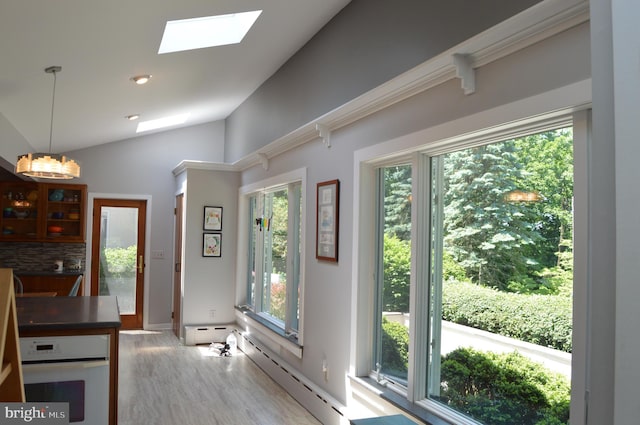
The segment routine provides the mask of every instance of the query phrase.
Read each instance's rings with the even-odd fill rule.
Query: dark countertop
[[[116,296],[76,296],[74,297],[16,297],[16,306],[19,331],[60,330],[103,328],[119,328],[121,323]]]
[[[78,270],[72,271],[70,270],[66,270],[62,272],[56,272],[52,270],[46,271],[36,271],[30,270],[28,271],[14,270],[14,275],[21,276],[73,276],[84,275],[84,270]]]

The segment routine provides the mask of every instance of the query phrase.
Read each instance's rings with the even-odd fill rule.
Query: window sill
[[[350,376],[351,380],[356,382],[360,385],[386,402],[406,413],[422,421],[428,425],[452,425],[454,424],[432,413],[426,409],[414,403],[410,402],[404,397],[380,384],[373,379],[368,377],[356,377]]]
[[[252,330],[265,337],[268,341],[262,341],[266,344],[275,352],[279,352],[280,347],[290,352],[298,358],[302,358],[303,347],[298,342],[298,338],[294,335],[287,335],[284,330],[277,326],[273,323],[257,314],[248,308],[236,306],[236,317],[240,325],[245,325],[250,326]]]

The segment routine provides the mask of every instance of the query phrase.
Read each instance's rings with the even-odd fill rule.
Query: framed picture
[[[338,261],[339,209],[339,180],[332,180],[317,184],[317,205],[316,228],[316,258],[322,260],[336,262]]]
[[[222,217],[223,207],[205,206],[204,210],[203,229],[211,231],[222,231]]]
[[[203,233],[203,257],[221,257],[221,242],[222,234],[218,233]]]

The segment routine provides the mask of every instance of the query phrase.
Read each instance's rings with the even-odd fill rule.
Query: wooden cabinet
[[[49,241],[56,241],[73,242],[84,241],[85,237],[86,185],[76,185],[44,184],[42,192],[44,192],[45,198],[42,204],[46,213],[44,225],[45,238]]]
[[[18,328],[17,315],[13,283],[12,269],[0,269],[0,356],[1,360],[0,367],[0,401],[5,402],[25,402],[25,397],[21,364],[21,360],[18,342]]]
[[[2,190],[2,209],[1,226],[2,232],[0,236],[3,240],[37,240],[39,235],[40,227],[39,215],[41,212],[39,201],[39,188],[37,183],[21,182],[7,182],[1,184]]]
[[[26,274],[18,274],[19,277],[23,284],[23,293],[40,293],[55,292],[57,296],[67,296],[72,288],[79,275],[77,274],[55,274],[40,274],[36,275]],[[84,278],[78,290],[78,295],[83,293]]]
[[[0,219],[0,241],[83,242],[85,238],[86,196],[86,185],[24,182],[2,182],[0,185],[2,212]]]

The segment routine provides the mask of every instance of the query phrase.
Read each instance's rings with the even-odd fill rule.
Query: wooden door
[[[123,329],[142,329],[143,323],[145,252],[146,200],[116,199],[101,199],[95,198],[93,204],[93,218],[91,288],[91,295],[114,295],[118,297],[118,301]]]
[[[174,257],[174,279],[172,320],[174,333],[179,339],[181,335],[181,308],[182,294],[181,271],[182,249],[182,226],[183,210],[184,194],[180,194],[176,196],[175,221],[175,234]]]

